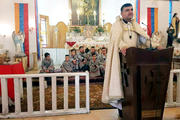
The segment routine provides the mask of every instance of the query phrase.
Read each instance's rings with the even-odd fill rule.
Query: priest
[[[139,36],[144,36],[142,37],[146,38],[146,42],[143,43],[148,47],[149,43],[149,37],[146,33],[140,26],[133,18],[133,8],[132,4],[128,3],[125,3],[121,8],[121,16],[123,17],[117,16],[116,21],[112,26],[110,37],[110,42],[108,47],[108,51],[107,55],[104,82],[102,97],[102,102],[104,103],[108,103],[115,107],[119,109],[119,114],[121,118],[122,114],[122,110],[121,101],[124,97],[122,83],[121,72],[120,63],[119,52],[120,52],[124,55],[126,55],[126,50],[130,47],[138,47],[139,45]]]

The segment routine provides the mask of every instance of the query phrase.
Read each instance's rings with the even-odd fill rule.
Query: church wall
[[[69,0],[38,0],[39,14],[49,16],[49,24],[51,25],[55,25],[59,22],[61,21],[65,23],[67,25],[69,22],[69,10],[68,5],[69,1],[68,3]]]
[[[147,23],[147,8],[149,7],[153,7],[158,8],[158,30],[162,32],[164,37],[164,46],[166,45],[167,41],[167,35],[166,31],[168,27],[169,21],[169,1],[156,1],[150,0],[152,1],[148,0],[141,0],[141,22],[145,23],[146,25]],[[180,1],[173,1],[173,3],[172,16],[176,11],[180,16],[180,11],[179,7],[180,5]],[[146,27],[145,26],[141,24],[142,27]]]
[[[29,27],[31,30],[29,32],[29,42],[30,60],[30,67],[32,67],[33,63],[32,52],[36,52],[37,50],[36,40],[35,23],[35,11],[34,0],[0,0],[0,45],[4,47],[2,48],[9,50],[10,56],[12,60],[15,53],[15,46],[11,36],[12,33],[15,29],[15,25],[14,8],[14,3],[28,3],[29,17]],[[4,36],[5,34],[5,38]]]

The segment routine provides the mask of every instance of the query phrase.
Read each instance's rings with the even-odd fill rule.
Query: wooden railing
[[[21,118],[28,117],[47,116],[57,115],[74,114],[85,113],[89,113],[90,108],[89,107],[89,74],[90,73],[87,72],[83,73],[62,73],[42,74],[36,74],[8,75],[0,75],[1,82],[2,100],[2,113],[0,113],[0,118]],[[8,78],[12,78],[14,79],[15,103],[15,112],[13,113],[9,113],[8,102],[8,97],[7,80]],[[57,109],[57,81],[56,77],[64,77],[64,109],[58,110],[60,109]],[[51,79],[52,87],[52,110],[45,110],[45,83],[44,81],[45,77],[50,77]],[[75,108],[73,109],[69,109],[68,104],[68,77],[70,76],[74,76],[75,78]],[[33,108],[33,103],[32,78],[39,78],[39,85],[40,105],[40,110],[38,111],[34,111]],[[85,90],[86,98],[86,107],[84,108],[80,108],[80,76],[85,76],[85,80],[86,92]],[[21,98],[23,89],[22,85],[22,81],[24,78],[27,83],[27,112],[22,112],[21,109]]]

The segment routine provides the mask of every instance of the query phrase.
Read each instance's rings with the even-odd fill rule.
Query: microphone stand
[[[151,42],[152,33],[151,31],[150,36],[150,48],[146,48],[149,50],[155,50],[152,46],[152,40]],[[146,26],[149,32],[150,32],[149,26],[145,24],[142,22],[142,24]]]

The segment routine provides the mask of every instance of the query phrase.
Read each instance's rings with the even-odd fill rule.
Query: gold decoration
[[[32,55],[33,53],[33,70],[38,70],[37,59],[37,52],[33,52]]]
[[[8,55],[9,51],[6,51],[4,57],[4,63],[5,61],[7,65],[10,61],[10,57]]]
[[[50,26],[49,28],[50,36],[50,40],[51,40],[50,44],[50,48],[57,48],[57,32],[56,28],[57,30],[56,26]]]
[[[103,26],[106,31],[110,33],[112,25],[111,23],[107,23]]]
[[[2,54],[0,54],[0,65],[4,64],[4,55]]]
[[[101,25],[101,0],[69,0],[69,8],[71,11],[75,11],[76,12],[72,12],[70,19],[70,23],[73,23],[69,25]]]
[[[59,22],[56,26],[58,30],[57,36],[58,34],[57,41],[57,48],[64,48],[65,47],[66,37],[66,33],[68,30],[68,28],[65,23],[61,22]]]

